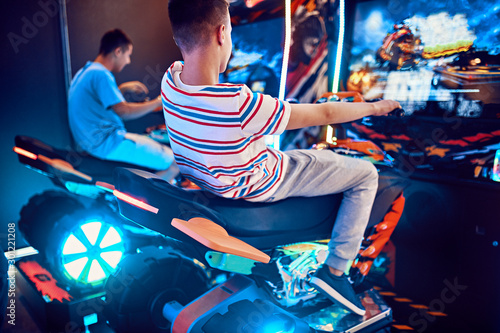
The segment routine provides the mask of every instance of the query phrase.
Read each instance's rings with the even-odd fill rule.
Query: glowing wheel
[[[75,227],[63,241],[61,259],[65,274],[79,283],[95,285],[102,284],[107,277],[115,270],[122,257],[125,250],[121,234],[116,228],[104,222],[97,220],[93,221],[88,221]]]
[[[127,242],[122,231],[119,227],[123,222],[115,212],[105,207],[92,207],[85,209],[79,209],[55,222],[54,226],[47,237],[50,241],[46,253],[47,260],[57,278],[61,283],[81,289],[92,289],[102,287],[108,278],[114,271],[124,255],[128,250]]]

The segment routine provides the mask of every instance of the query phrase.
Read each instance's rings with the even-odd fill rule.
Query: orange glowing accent
[[[392,292],[387,292],[381,291],[383,292],[379,292],[380,295],[385,296],[396,296],[396,293]]]
[[[428,156],[433,156],[433,155],[441,157],[445,157],[446,153],[450,151],[450,149],[440,148],[435,147],[437,146],[430,146],[432,147],[427,147],[426,150]]]
[[[395,324],[391,326],[399,330],[409,330],[413,331],[415,329],[407,325],[401,325]]]
[[[114,191],[113,189],[113,194],[119,199],[137,207],[142,209],[153,213],[156,214],[158,213],[159,209],[150,205],[131,196],[121,192],[115,189]]]
[[[37,155],[16,146],[13,148],[14,152],[34,160],[38,160],[45,163],[58,170],[64,172],[69,173],[89,181],[92,181],[92,177],[74,169],[74,168],[69,162],[59,159],[55,159],[57,158],[52,159],[43,155]]]
[[[23,149],[16,146],[16,147],[13,148],[13,151],[20,155],[22,155],[31,159],[36,160],[38,159],[37,155],[28,151]]]
[[[112,193],[115,189],[114,185],[105,182],[99,181],[98,181],[94,184],[98,187],[104,190]]]
[[[248,8],[251,8],[255,6],[264,0],[245,0],[245,3]]]
[[[446,316],[448,315],[442,312],[436,312],[428,311],[427,313],[431,315],[436,317],[441,316]]]
[[[57,281],[53,277],[50,272],[41,266],[38,262],[34,261],[24,261],[19,264],[19,269],[23,271],[32,282],[35,283],[36,288],[43,296],[47,296],[52,301],[57,300],[62,303],[64,300],[69,301],[73,298],[67,291],[61,288],[57,285]]]
[[[402,147],[402,145],[398,143],[390,143],[382,142],[382,144],[384,148],[384,150],[388,152],[389,151],[399,152],[399,151]]]
[[[412,301],[411,299],[407,298],[394,298],[395,301],[403,303],[411,303]]]

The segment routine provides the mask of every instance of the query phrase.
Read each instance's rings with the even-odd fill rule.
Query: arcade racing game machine
[[[452,6],[448,6],[449,2],[431,2],[415,0],[402,3],[385,0],[358,1],[352,17],[353,31],[344,84],[346,89],[360,92],[367,99],[393,99],[399,101],[407,115],[400,119],[375,117],[352,123],[350,128],[362,137],[371,139],[392,156],[407,174],[472,181],[495,185],[499,185],[500,131],[500,36],[498,25],[500,6],[497,1],[454,1]]]
[[[387,153],[401,173],[411,179],[411,184],[405,191],[406,200],[405,211],[392,240],[397,249],[396,290],[404,290],[405,297],[426,299],[426,305],[434,304],[443,290],[443,280],[454,279],[469,288],[457,298],[439,309],[454,328],[435,329],[439,332],[458,331],[492,332],[498,330],[498,319],[500,289],[496,282],[500,277],[498,267],[500,230],[499,220],[500,180],[500,4],[493,0],[422,1],[361,0],[352,3],[346,13],[346,47],[344,51],[340,89],[360,92],[366,100],[382,98],[398,100],[405,111],[405,117],[370,117],[346,125],[350,136],[372,140]],[[422,331],[438,318],[420,315],[413,322],[413,329]],[[405,318],[414,318],[418,311],[414,309]],[[402,313],[401,308],[393,307],[394,313]]]
[[[234,27],[233,32],[234,52],[227,71],[221,75],[221,82],[244,82],[253,90],[294,101],[311,102],[318,100],[328,90],[329,42],[332,38],[327,32],[331,29],[334,13],[341,10],[340,2],[316,0],[274,1],[238,1],[232,1],[231,9]],[[66,288],[56,281],[50,272],[50,268],[29,266],[20,269],[24,288],[31,290],[30,297],[36,307],[45,308],[41,312],[47,317],[46,326],[49,331],[68,328],[49,326],[64,322],[74,323],[74,328],[88,327],[108,321],[113,321],[112,327],[118,331],[130,331],[135,318],[133,314],[125,316],[121,311],[129,305],[140,304],[133,300],[127,305],[120,304],[113,315],[104,314],[102,310],[108,302],[114,304],[119,300],[105,300],[101,283],[105,283],[104,274],[97,274],[99,285],[94,287],[91,294],[77,292],[78,286],[72,289],[79,297],[70,297]],[[369,305],[369,315],[355,318],[335,307],[313,312],[296,320],[318,331],[360,331],[367,332],[374,331],[391,324],[392,312],[375,289],[371,289],[365,293],[365,303]],[[150,321],[147,316],[139,319],[146,324],[152,324],[155,331],[167,331],[170,324],[163,326],[165,320],[173,322],[172,318],[185,310],[163,304],[164,299],[158,293],[154,303],[168,309]],[[69,241],[79,240],[78,236],[94,235],[93,247],[101,249],[105,246],[95,240],[105,240],[107,234],[95,230],[96,220],[93,224],[68,236]],[[73,263],[72,259],[81,255],[67,240],[61,248],[65,266]],[[297,148],[297,142],[319,142],[318,132],[310,137],[299,132],[301,140],[272,140],[272,144],[287,144]],[[369,160],[393,165],[380,150],[370,148],[367,152]],[[114,249],[120,245],[120,260],[122,255],[122,248],[139,248],[126,243],[125,238],[109,236],[114,241],[108,244]],[[150,237],[152,243],[162,243],[163,239],[156,234],[144,235],[132,230],[131,236],[143,239]],[[359,266],[353,266],[356,272],[367,272],[375,259],[366,257],[368,262],[359,261]],[[385,241],[387,241],[401,214],[404,198],[399,197],[399,211]],[[126,176],[147,183],[151,181],[139,173]],[[84,274],[80,271],[73,277],[94,276],[90,267]],[[99,186],[92,184],[107,192],[114,192],[114,188]],[[382,267],[386,278],[391,271],[390,267]],[[308,264],[302,268],[304,273],[314,267]],[[299,287],[308,289],[301,276]],[[109,268],[121,267],[117,259]],[[285,248],[283,253],[295,255],[289,248]],[[120,270],[115,275],[110,268],[108,273],[116,278]],[[380,223],[379,229],[387,228],[387,224]],[[294,276],[303,271],[292,269]],[[50,289],[48,294],[41,294],[40,288],[46,291]],[[363,250],[372,251],[372,247],[367,245]],[[92,256],[102,256],[94,250]],[[156,313],[158,309],[153,306],[150,310]],[[133,253],[127,258],[137,258]],[[284,312],[281,317],[291,317]],[[335,100],[329,95],[328,102]],[[129,325],[124,318],[130,319]],[[245,283],[253,284],[244,279]],[[377,155],[375,160],[371,155]],[[393,197],[388,202],[392,204]]]

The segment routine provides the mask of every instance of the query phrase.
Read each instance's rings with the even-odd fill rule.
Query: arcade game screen
[[[220,75],[220,82],[237,83],[244,83],[253,91],[267,94],[278,98],[283,58],[284,29],[285,19],[281,1],[271,1],[233,1],[230,6],[233,30],[232,29],[233,52],[226,71]]]
[[[400,101],[408,114],[425,110],[436,113],[452,112],[461,117],[484,118],[498,118],[500,99],[500,5],[496,0],[477,1],[473,0],[435,1],[413,0],[407,2],[387,0],[359,2],[356,7],[349,69],[350,73],[347,83],[348,90],[356,90],[362,92],[366,99],[378,98],[393,99]]]
[[[244,83],[253,91],[267,94],[278,98],[283,57],[282,46],[282,38],[284,26],[284,18],[274,18],[274,19],[237,26],[233,27],[232,37],[233,43],[233,52],[227,70],[221,76],[221,82],[240,83]],[[266,34],[255,33],[262,30],[274,32]]]
[[[328,91],[328,42],[329,38],[326,24],[338,5],[336,0],[294,0],[290,2],[291,17],[289,55],[286,67],[286,78],[282,73],[286,42],[285,13],[285,1],[279,0],[233,0],[231,5],[233,52],[226,71],[220,75],[219,82],[244,83],[253,91],[263,93],[297,102],[310,103],[315,101],[323,94]],[[304,136],[298,131],[287,131],[280,139],[280,145],[283,150],[310,146],[308,141],[301,146]]]
[[[220,82],[244,83],[251,89],[256,92],[266,93],[275,97],[279,97],[281,80],[285,81],[282,93],[285,98],[293,98],[302,102],[312,102],[327,91],[327,62],[328,46],[326,26],[327,16],[336,2],[332,0],[291,0],[291,37],[287,67],[286,77],[282,79],[282,72],[285,42],[285,15],[284,0],[232,0],[230,7],[233,30],[232,34],[233,44],[233,53],[225,73],[221,74]]]
[[[399,100],[406,113],[402,120],[391,117],[372,117],[368,120],[352,123],[352,129],[356,133],[375,142],[411,174],[420,170],[438,175],[477,181],[500,182],[500,3],[495,0],[478,1],[474,0],[431,1],[417,0],[404,1],[390,0],[371,0],[357,2],[351,20],[353,30],[350,48],[350,59],[347,63],[349,75],[344,80],[346,90],[359,91],[367,101],[380,98]]]

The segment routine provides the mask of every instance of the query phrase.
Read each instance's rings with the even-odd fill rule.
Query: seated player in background
[[[123,120],[132,120],[143,116],[149,113],[161,110],[161,100],[160,96],[152,100],[141,103],[126,102],[119,88],[148,94],[147,88],[141,83],[137,81],[129,82],[117,86],[113,73],[118,73],[129,63],[133,48],[130,38],[121,30],[115,29],[105,33],[101,40],[99,53],[95,60],[87,62],[85,66],[77,72],[71,83],[68,100],[68,113],[70,129],[78,148],[100,159],[125,162],[155,170],[166,180],[170,180],[178,174],[178,169],[173,157],[172,151],[169,147],[155,141],[145,135],[126,132]]]
[[[357,254],[368,220],[378,185],[378,173],[374,166],[368,161],[338,155],[328,150],[295,150],[282,152],[266,146],[264,136],[280,134],[285,130],[320,125],[348,122],[367,116],[382,116],[399,107],[397,102],[388,100],[371,103],[290,104],[267,95],[253,92],[243,84],[218,84],[219,74],[225,71],[232,50],[231,25],[228,2],[224,0],[169,0],[169,14],[175,40],[181,51],[184,62],[175,62],[167,71],[162,82],[162,94],[164,111],[172,148],[181,173],[204,189],[223,197],[258,202],[271,202],[294,196],[318,196],[343,192],[344,196],[332,231],[328,258],[312,279],[311,284],[334,301],[359,315],[363,315],[366,311],[343,273]]]

